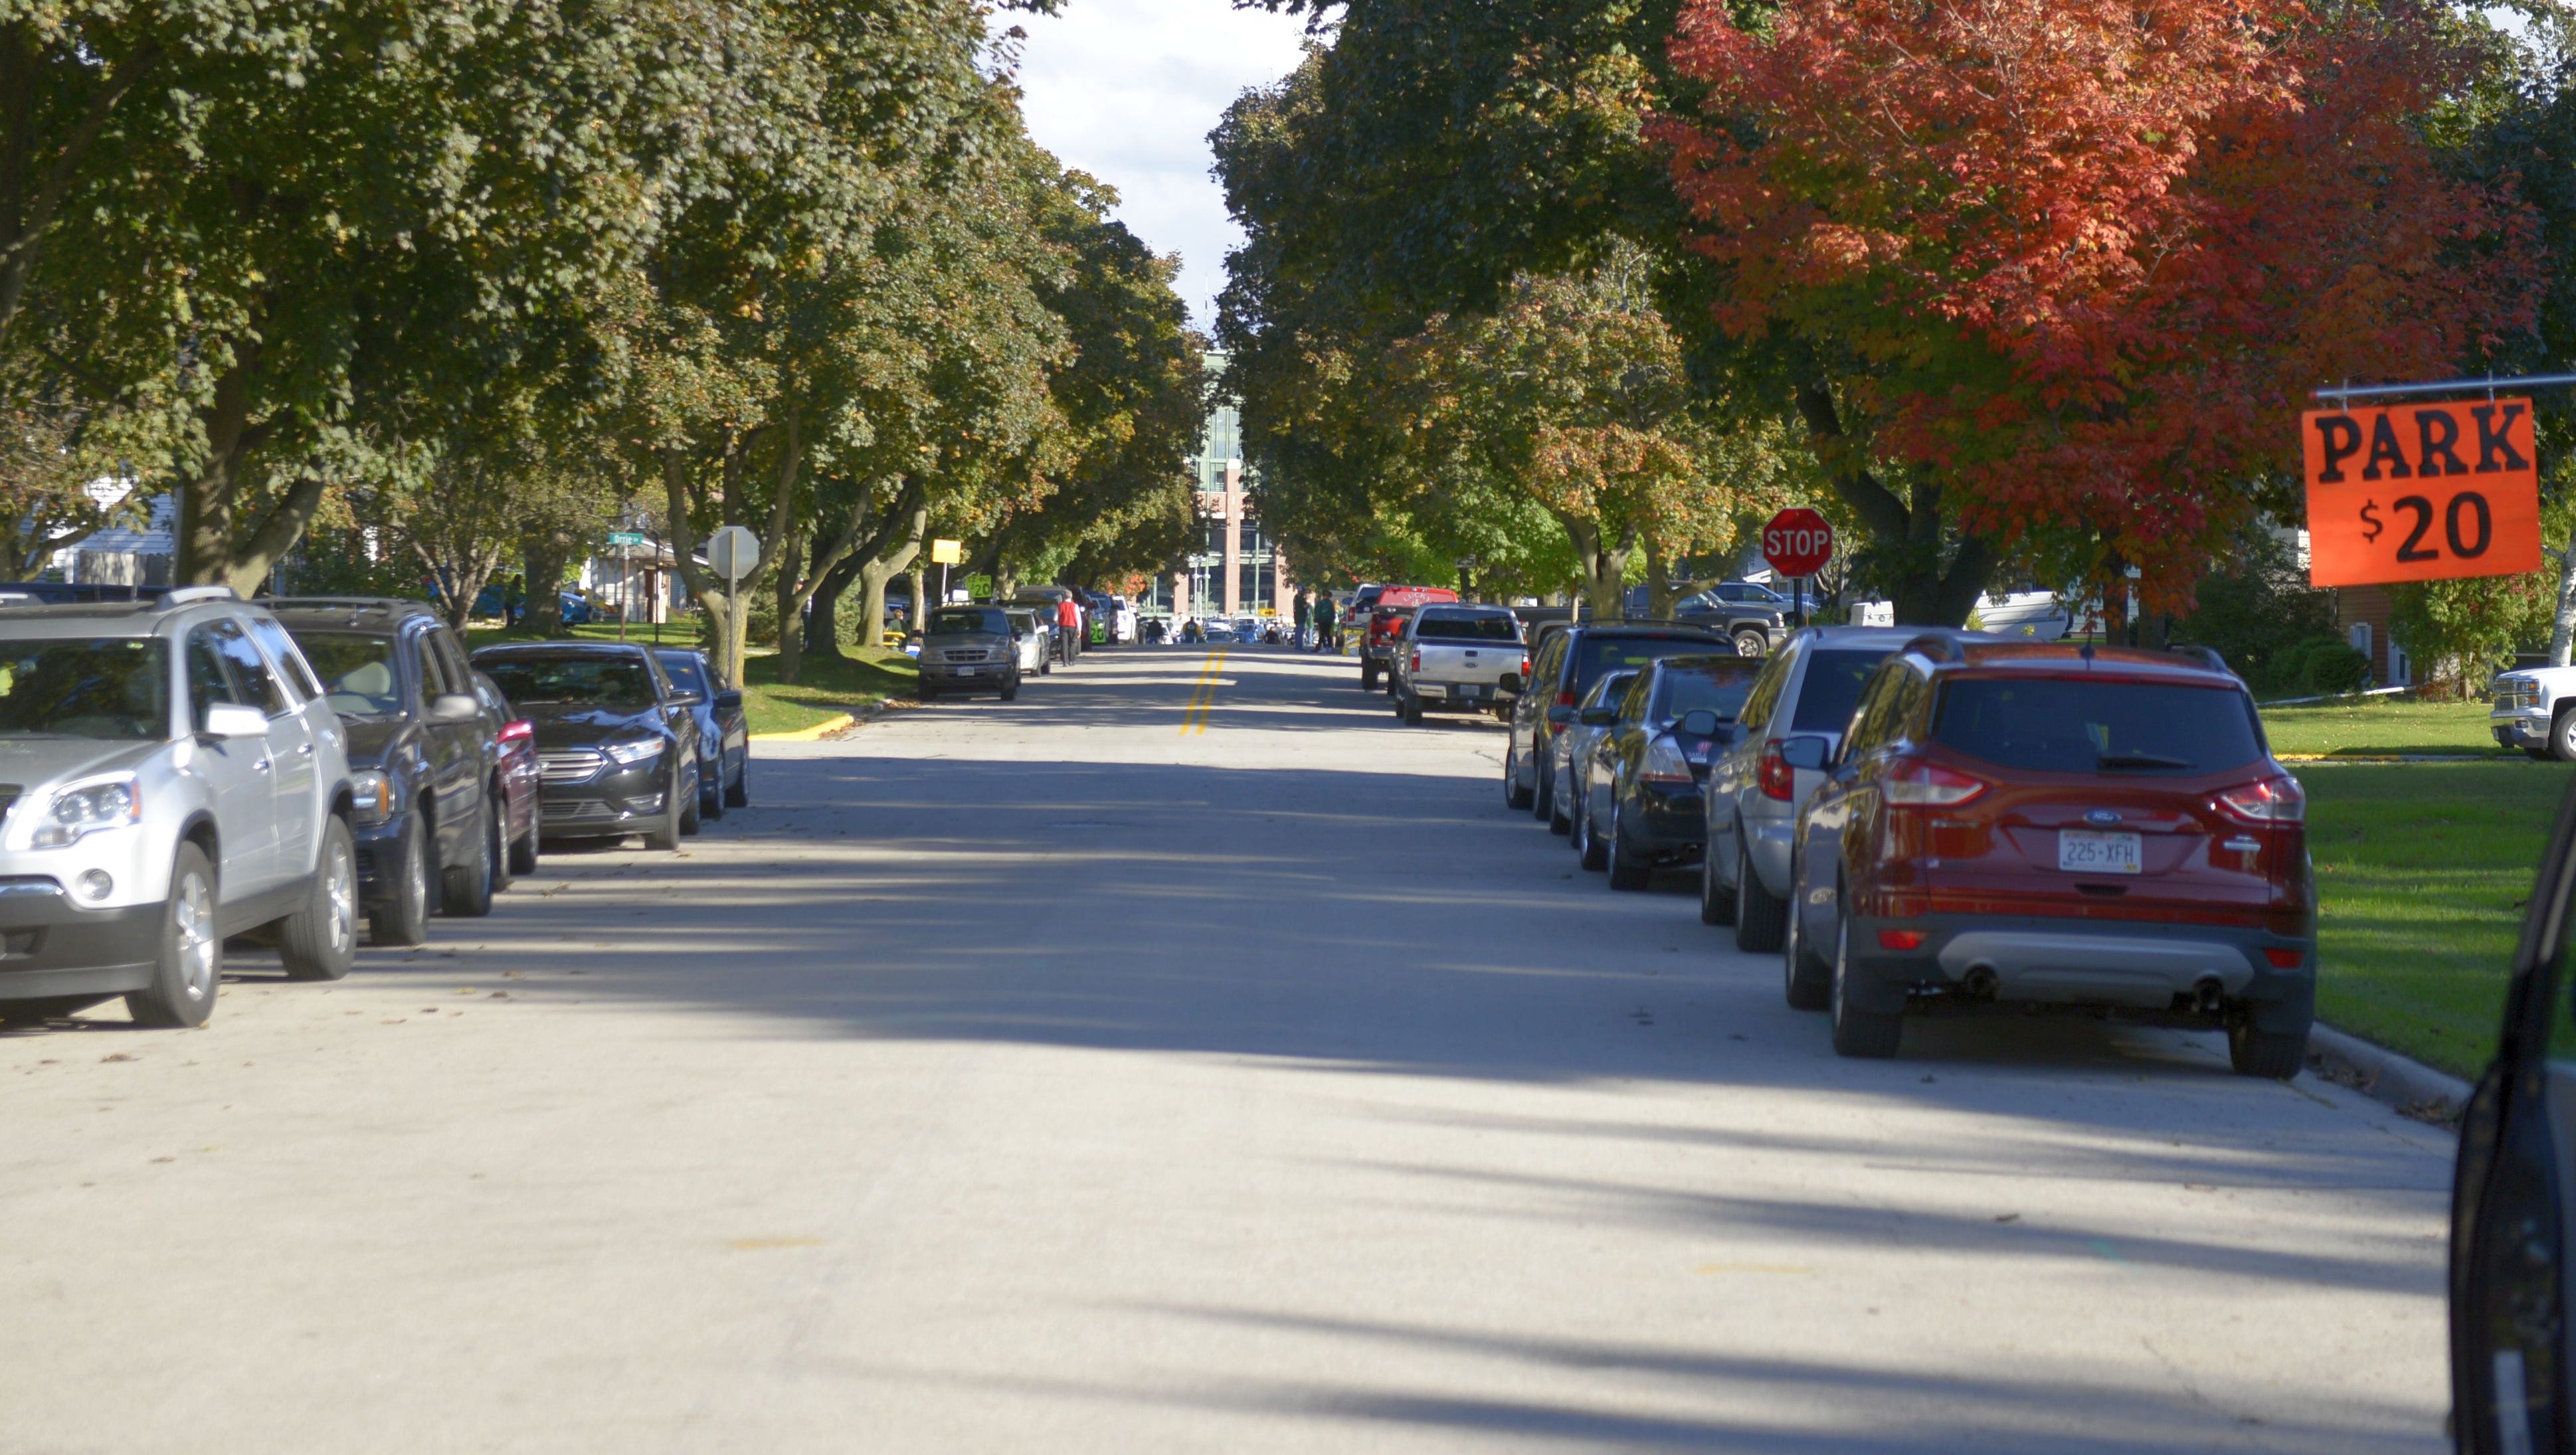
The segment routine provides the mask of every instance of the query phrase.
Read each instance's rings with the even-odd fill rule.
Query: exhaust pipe
[[[2194,987],[2193,1000],[2194,1010],[2203,1015],[2216,1015],[2222,1007],[2223,987],[2215,976],[2202,978]]]
[[[1980,964],[1971,967],[1961,982],[1962,991],[1973,999],[1982,1001],[1993,1000],[1999,988],[1999,979],[1995,970],[1989,965]]]

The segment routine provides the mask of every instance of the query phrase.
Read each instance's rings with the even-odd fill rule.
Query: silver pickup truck
[[[1407,724],[1420,725],[1426,712],[1482,712],[1502,710],[1518,691],[1530,668],[1517,617],[1503,607],[1427,603],[1415,612],[1396,648],[1391,666],[1391,695],[1397,716]]]

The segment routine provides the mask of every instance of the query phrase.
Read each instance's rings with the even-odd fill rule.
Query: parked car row
[[[120,996],[141,1025],[202,1025],[215,1006],[226,939],[249,934],[274,941],[290,979],[338,979],[351,969],[361,925],[377,945],[422,944],[432,915],[483,916],[516,878],[535,871],[542,841],[642,832],[660,848],[747,798],[747,735],[739,693],[715,690],[704,658],[692,650],[611,643],[537,643],[487,648],[470,656],[427,604],[379,598],[294,597],[250,602],[221,587],[191,587],[124,602],[0,604],[0,745],[16,783],[0,791],[0,1021],[44,1019]]]
[[[1697,866],[1703,922],[1732,928],[1739,949],[1781,955],[1784,997],[1793,1008],[1828,1012],[1838,1054],[1879,1058],[1897,1053],[1907,1018],[1996,1008],[2073,1013],[2224,1032],[2236,1071],[2285,1079],[2300,1069],[2315,1004],[2315,899],[2299,784],[2270,753],[2250,693],[2213,653],[2013,642],[1973,632],[1858,628],[1803,629],[1767,660],[1734,656],[1721,628],[1573,626],[1543,630],[1528,684],[1516,701],[1502,775],[1505,804],[1546,821],[1616,890],[1644,890],[1657,868]]]

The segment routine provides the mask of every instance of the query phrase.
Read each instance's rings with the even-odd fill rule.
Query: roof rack
[[[317,595],[260,598],[260,603],[270,609],[311,610],[387,611],[423,604],[392,598],[349,596]]]
[[[241,599],[238,593],[229,585],[199,585],[171,589],[159,600],[159,608],[165,610],[212,601],[237,601]]]
[[[2233,677],[2238,675],[2215,648],[2200,644],[2173,643],[2164,649],[2170,653],[2191,659],[2210,669]]]
[[[1946,634],[1928,633],[1913,638],[1900,650],[1900,654],[1918,654],[1933,662],[1950,662],[1963,660],[1964,656],[1956,639]]]

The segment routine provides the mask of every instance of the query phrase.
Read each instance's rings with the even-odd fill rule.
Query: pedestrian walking
[[[1057,614],[1059,651],[1062,664],[1070,667],[1078,653],[1078,640],[1081,625],[1080,612],[1068,596],[1059,601]]]

